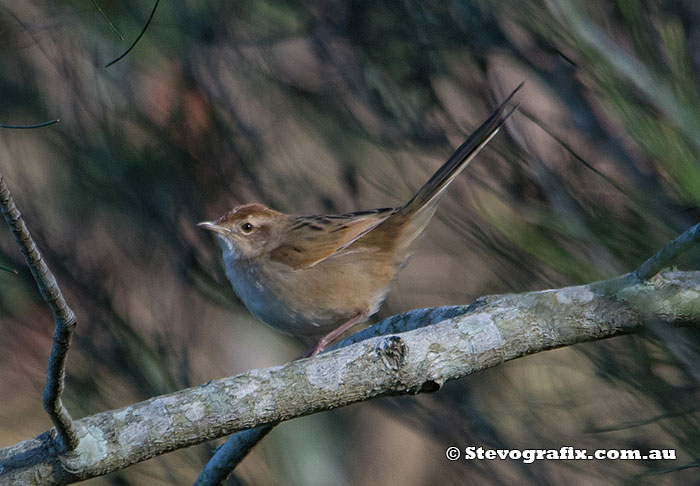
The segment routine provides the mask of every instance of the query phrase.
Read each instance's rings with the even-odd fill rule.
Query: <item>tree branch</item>
[[[0,484],[41,484],[63,485],[108,473],[161,454],[240,431],[383,396],[438,390],[445,381],[465,376],[522,356],[553,348],[635,332],[649,319],[672,325],[700,326],[700,272],[668,272],[657,275],[652,281],[639,282],[633,274],[588,285],[536,292],[485,297],[466,307],[417,310],[388,319],[360,333],[364,336],[387,332],[400,334],[374,337],[315,357],[270,368],[252,371],[77,420],[80,442],[75,452],[56,451],[48,432],[0,451]]]
[[[44,261],[25,224],[2,175],[0,173],[0,208],[28,265],[43,298],[50,307],[55,322],[52,348],[48,364],[46,385],[42,395],[43,405],[50,418],[65,450],[73,450],[78,444],[78,440],[71,416],[65,408],[61,399],[65,381],[65,363],[76,321],[73,311],[69,308],[53,275]]]
[[[700,222],[677,237],[642,264],[635,272],[636,278],[640,280],[645,280],[650,278],[666,266],[674,259],[700,242]]]
[[[221,446],[217,449],[215,453],[205,466],[195,482],[192,486],[202,486],[222,484],[239,463],[243,460],[253,447],[259,442],[274,428],[274,424],[268,424],[235,433]]]

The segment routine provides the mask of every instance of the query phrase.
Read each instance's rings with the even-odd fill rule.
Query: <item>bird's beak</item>
[[[228,229],[224,227],[217,224],[213,222],[208,221],[204,221],[197,224],[197,226],[202,228],[222,235],[228,233]]]

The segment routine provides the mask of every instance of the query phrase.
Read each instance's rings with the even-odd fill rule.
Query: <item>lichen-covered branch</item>
[[[649,318],[670,325],[700,326],[700,272],[666,272],[642,283],[631,275],[583,286],[519,294],[483,297],[470,306],[420,310],[393,317],[363,332],[363,337],[377,332],[382,334],[318,356],[266,369],[255,370],[75,421],[79,434],[79,445],[72,453],[57,450],[49,432],[0,451],[0,484],[66,484],[105,474],[164,453],[244,430],[354,403],[380,396],[435,391],[447,380],[459,378],[522,356],[549,349],[638,331]]]
[[[66,302],[52,273],[44,261],[25,224],[2,175],[0,173],[0,208],[30,269],[42,296],[49,306],[54,318],[54,328],[53,343],[48,364],[46,385],[42,395],[44,408],[50,417],[63,446],[68,450],[74,449],[78,443],[76,432],[71,417],[62,402],[61,397],[64,388],[66,356],[70,347],[72,333],[76,323],[75,315]]]

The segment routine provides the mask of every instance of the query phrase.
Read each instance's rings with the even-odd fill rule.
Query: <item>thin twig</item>
[[[56,119],[48,121],[42,123],[30,125],[20,125],[4,124],[0,123],[0,128],[13,129],[32,129],[44,127],[52,125],[59,122],[59,119]]]
[[[641,281],[649,279],[670,263],[674,259],[692,247],[700,242],[700,222],[674,239],[668,244],[647,260],[634,272],[635,277]]]
[[[121,41],[122,41],[126,40],[124,38],[113,23],[111,21],[103,11],[97,3],[96,0],[92,0],[92,2],[95,7],[103,18],[109,25],[112,30],[118,37]]]
[[[534,123],[580,163],[607,182],[624,195],[633,199],[622,186],[588,162],[582,157],[568,144],[562,139],[555,134],[538,118],[533,114],[528,111],[521,108],[520,111],[523,115]]]
[[[18,275],[19,273],[18,271],[14,269],[0,264],[0,270],[3,271],[14,274],[14,275]]]
[[[65,381],[65,363],[76,321],[73,311],[69,308],[53,275],[44,261],[25,224],[1,173],[0,176],[0,208],[30,269],[42,296],[50,308],[53,315],[55,325],[52,346],[48,364],[46,385],[42,395],[44,408],[50,417],[66,450],[73,450],[77,446],[78,440],[73,420],[64,406],[61,399]]]
[[[109,67],[119,61],[127,55],[135,46],[139,41],[146,31],[151,22],[154,17],[156,10],[159,4],[160,0],[156,0],[155,4],[147,21],[142,30],[138,36],[125,52],[115,59],[108,63],[105,67]]]

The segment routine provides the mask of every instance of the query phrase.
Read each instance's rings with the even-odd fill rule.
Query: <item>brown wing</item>
[[[271,252],[270,257],[274,261],[284,264],[295,269],[309,268],[321,262],[343,250],[381,223],[388,217],[396,211],[392,208],[383,208],[378,210],[365,211],[336,216],[303,216],[294,218],[287,236],[281,244]]]

